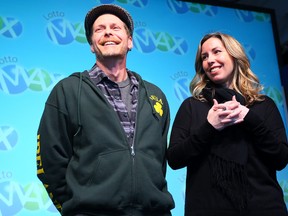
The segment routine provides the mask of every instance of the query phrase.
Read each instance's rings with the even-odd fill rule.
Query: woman
[[[261,94],[262,87],[256,75],[251,71],[249,61],[241,44],[234,38],[226,34],[216,32],[204,36],[199,44],[195,64],[196,74],[190,85],[190,89],[193,96],[186,99],[181,105],[177,113],[173,124],[168,151],[168,163],[173,170],[187,167],[185,209],[185,216],[232,216],[236,215],[253,216],[288,216],[287,209],[283,197],[283,192],[276,179],[276,171],[283,169],[288,164],[288,148],[285,128],[279,112],[273,100],[265,95]]]

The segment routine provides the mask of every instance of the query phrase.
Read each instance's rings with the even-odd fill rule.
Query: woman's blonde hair
[[[234,61],[234,67],[232,85],[233,90],[241,94],[245,99],[246,105],[250,105],[256,101],[260,101],[264,100],[263,94],[259,93],[263,90],[263,86],[260,83],[258,78],[252,71],[250,67],[250,62],[242,46],[236,39],[229,35],[222,33],[218,32],[214,32],[206,35],[202,38],[199,44],[195,60],[195,66],[196,74],[192,80],[190,84],[190,91],[193,97],[202,101],[206,101],[202,94],[203,87],[204,89],[210,80],[205,73],[202,66],[202,59],[201,55],[203,43],[210,38],[218,38],[223,44],[227,51],[229,55],[231,55]]]

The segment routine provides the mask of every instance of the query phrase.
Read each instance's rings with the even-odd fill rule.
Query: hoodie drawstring
[[[78,136],[77,135],[81,130],[82,129],[81,118],[80,112],[81,110],[80,111],[81,107],[80,103],[81,97],[81,92],[82,84],[83,76],[81,72],[79,73],[80,75],[79,83],[78,87],[77,100],[77,111],[78,127],[77,131],[74,135],[74,136]]]

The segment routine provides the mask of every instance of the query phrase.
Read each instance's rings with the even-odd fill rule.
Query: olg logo
[[[255,21],[256,20],[262,22],[271,22],[271,16],[267,13],[254,12]]]
[[[23,195],[23,190],[21,186],[17,183],[12,182],[8,181],[3,181],[5,182],[0,182],[0,211],[1,215],[5,215],[9,216],[16,215],[23,207],[22,203],[21,202],[21,195]],[[19,195],[20,193],[20,197]]]
[[[190,83],[190,79],[188,77],[188,73],[184,71],[178,71],[178,72],[174,74],[174,75],[170,77],[173,81],[174,79],[174,91],[175,95],[179,101],[183,101],[184,100],[191,95],[189,88]]]
[[[66,45],[72,43],[74,40],[80,43],[87,43],[84,26],[80,23],[76,23],[74,24],[64,18],[62,13],[58,12],[53,12],[49,14],[48,13],[48,18],[44,17],[50,22],[48,22],[46,30],[48,36],[51,41],[56,44],[61,45]],[[51,17],[53,18],[51,21]]]
[[[179,78],[174,84],[174,92],[179,101],[182,101],[189,97],[191,95],[189,90],[189,86],[190,80],[189,81],[187,77],[181,77],[183,78]]]
[[[254,61],[256,57],[256,52],[254,48],[250,45],[248,44],[244,44],[243,46],[250,61]]]
[[[269,14],[268,14],[257,12],[248,11],[244,10],[240,10],[236,9],[235,12],[238,19],[243,22],[251,22],[255,21],[264,22],[271,22],[271,18]]]
[[[264,93],[273,99],[277,106],[283,106],[284,102],[283,97],[281,91],[280,91],[275,87],[271,86],[267,86],[269,87],[264,88]]]
[[[188,4],[188,3],[180,1],[171,0],[167,0],[167,4],[170,10],[175,13],[179,14],[183,14],[189,11]]]
[[[253,13],[250,11],[240,10],[236,9],[235,11],[236,15],[240,21],[241,20],[243,22],[252,22],[254,19]]]
[[[188,45],[187,41],[183,38],[175,36],[173,36],[166,32],[158,32],[154,33],[148,29],[146,28],[137,28],[135,31],[133,41],[134,47],[139,51],[143,53],[149,53],[154,51],[157,50],[165,52],[172,52],[179,55],[183,55],[187,53],[188,51]]]
[[[283,191],[284,195],[284,201],[286,202],[287,208],[288,206],[288,180],[283,180],[279,181],[279,183]]]
[[[264,13],[256,12],[241,10],[235,10],[235,11],[237,18],[243,22],[247,22],[246,23],[255,21],[262,22],[271,22],[271,18],[269,14]]]
[[[9,126],[0,126],[0,151],[8,151],[14,148],[18,142],[18,134],[16,130],[13,127]]]
[[[37,182],[33,182],[26,184],[28,185],[23,186],[17,182],[11,181],[0,182],[0,215],[7,216],[13,216],[20,212],[21,210],[25,209],[32,212],[39,211],[57,212],[56,208],[53,205],[43,185]]]
[[[9,94],[16,94],[24,91],[27,87],[27,82],[28,78],[27,77],[27,73],[25,69],[20,66],[16,65],[6,65],[0,69],[0,90],[1,90]]]
[[[36,68],[28,70],[18,65],[14,64],[9,64],[11,65],[6,65],[0,68],[0,90],[8,94],[18,94],[23,92],[29,89],[33,91],[50,91],[53,87],[59,80],[64,76],[56,74],[52,74],[41,68]]]
[[[208,16],[216,16],[218,11],[218,7],[216,6],[211,6],[203,4],[195,3],[191,3],[178,1],[172,0],[167,0],[167,4],[170,10],[175,13],[178,14],[183,14],[189,12],[189,11],[193,13],[202,13]]]
[[[11,38],[16,38],[20,36],[22,32],[23,28],[21,22],[16,19],[12,17],[0,17],[0,35],[3,35],[4,37]]]

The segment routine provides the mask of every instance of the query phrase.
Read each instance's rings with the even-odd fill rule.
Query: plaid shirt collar
[[[90,70],[89,73],[90,78],[91,78],[96,85],[97,85],[102,81],[110,80],[112,82],[106,74],[95,64]],[[131,82],[133,86],[138,86],[138,82],[136,78],[133,74],[129,69],[126,69],[129,76],[131,80]]]

